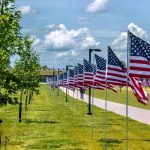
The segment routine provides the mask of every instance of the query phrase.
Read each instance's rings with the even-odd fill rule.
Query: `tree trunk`
[[[26,97],[25,106],[25,110],[27,110],[27,106],[28,98],[28,91],[27,89]]]
[[[23,90],[21,90],[20,97],[19,110],[19,122],[23,121],[22,120],[22,98]]]
[[[29,100],[28,104],[30,104],[31,98],[31,89],[29,95]]]

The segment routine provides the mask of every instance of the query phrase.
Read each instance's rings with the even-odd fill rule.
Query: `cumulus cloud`
[[[31,6],[29,5],[23,5],[19,7],[18,10],[21,11],[22,14],[24,15],[28,14],[32,14],[36,12],[35,9],[31,8]]]
[[[50,24],[46,26],[46,28],[51,29],[53,29],[55,26],[55,24]]]
[[[33,42],[32,46],[34,47],[40,44],[41,40],[41,39],[34,35],[33,34],[30,38],[30,40],[34,41]]]
[[[127,48],[127,32],[121,32],[123,33],[119,33],[121,34],[113,41],[111,45],[114,49],[119,50],[126,50]],[[137,36],[143,39],[147,39],[148,36],[146,31],[142,28],[139,27],[133,23],[130,23],[127,28],[127,29]]]
[[[32,36],[35,40],[34,45],[34,49],[41,54],[41,56],[40,54],[42,64],[49,65],[54,65],[53,63],[55,62],[61,67],[65,66],[67,63],[71,64],[77,60],[85,58],[88,58],[88,49],[91,48],[99,48],[100,44],[91,34],[89,29],[87,28],[83,28],[71,29],[67,28],[64,24],[54,25],[56,24],[51,24],[43,28],[44,36],[41,36],[40,38],[37,36]],[[46,60],[47,62],[47,64],[46,64]]]
[[[56,58],[61,58],[66,57],[70,55],[71,56],[77,56],[78,54],[75,50],[72,50],[68,51],[60,52],[56,54]]]
[[[120,34],[111,44],[112,49],[115,50],[120,59],[124,61],[125,62],[126,62],[127,54],[127,32],[121,32]],[[135,35],[141,38],[146,40],[148,38],[148,34],[147,33],[143,28],[141,28],[133,23],[130,23],[127,27],[127,29]]]
[[[95,1],[91,3],[86,7],[86,11],[90,13],[96,13],[101,11],[105,11],[107,8],[107,4],[109,0],[93,0]]]
[[[95,40],[95,38],[90,35],[90,32],[88,28],[81,28],[74,30],[76,29],[70,29],[70,30],[63,24],[61,24],[56,27],[58,28],[54,30],[49,32],[44,38],[44,42],[46,46],[51,48],[51,50],[63,51],[67,51],[72,49],[81,50],[88,49],[86,48],[92,47],[99,46],[100,43]]]

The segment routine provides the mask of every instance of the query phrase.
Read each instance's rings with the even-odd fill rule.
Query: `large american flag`
[[[115,84],[114,82],[115,85],[119,83],[121,85],[126,85],[128,81],[128,85],[132,88],[134,94],[138,101],[139,102],[145,104],[147,104],[148,98],[148,96],[146,92],[142,87],[138,81],[134,79],[136,78],[130,76],[129,77],[125,68],[121,62],[111,49],[109,46],[108,53],[108,71],[107,73],[109,78],[112,77],[116,82]],[[112,80],[110,79],[108,80],[108,84],[110,81],[112,84]],[[118,76],[117,74],[118,71]]]
[[[148,96],[147,92],[143,89],[139,82],[133,77],[128,76],[129,80],[129,84],[132,89],[134,94],[138,101],[139,102],[145,105],[146,105],[148,100]]]
[[[121,86],[126,85],[127,80],[126,77],[126,71],[123,65],[118,58],[114,53],[110,47],[108,47],[108,61],[107,76],[107,83],[110,84],[117,85]]]
[[[116,91],[113,86],[114,85],[106,84],[106,59],[103,58],[95,54],[96,66],[96,70],[95,81],[94,81],[96,85],[98,85],[104,88],[108,88],[114,91],[115,93]]]
[[[150,44],[149,44],[143,40],[139,38],[130,32],[129,32],[130,46],[131,51],[130,54],[130,68],[129,72],[131,76],[145,78],[150,78]]]

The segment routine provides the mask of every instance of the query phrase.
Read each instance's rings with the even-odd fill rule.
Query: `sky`
[[[150,4],[150,0],[41,0],[15,0],[16,9],[22,11],[21,27],[22,25],[22,34],[24,35],[29,34],[31,39],[34,39],[33,48],[40,56],[40,61],[41,65],[46,65],[50,68],[54,67],[57,68],[65,68],[66,65],[75,65],[78,63],[82,63],[82,59],[88,59],[88,54],[89,48],[97,48],[103,50],[97,54],[106,58],[108,44],[112,48],[120,59],[125,61],[126,57],[127,43],[127,30],[129,30],[141,38],[149,42],[150,40],[150,23],[149,18],[150,10],[149,8]]]

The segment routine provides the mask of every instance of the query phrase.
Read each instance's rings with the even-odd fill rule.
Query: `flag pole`
[[[93,111],[92,118],[92,139],[93,141],[94,133],[94,110],[93,106],[94,100],[94,56],[93,59],[93,82],[92,95],[92,113]]]
[[[105,96],[105,107],[104,120],[104,150],[106,150],[107,144],[107,98],[108,94],[107,96],[108,92],[107,88],[106,86]],[[108,57],[108,51],[109,47],[107,47],[107,53],[106,66],[106,72],[105,76],[106,80],[106,84],[107,86],[107,69],[108,63],[108,59],[109,55]]]
[[[77,123],[77,119],[78,107],[78,86],[77,88],[77,94],[76,107],[76,125]],[[78,84],[78,73],[79,75],[78,67],[78,63],[77,66],[77,86]]]
[[[75,70],[73,68],[74,74],[74,87],[73,94],[72,105],[72,109],[73,111],[74,99],[74,94],[76,89],[75,84]],[[72,116],[74,120],[74,114],[72,110]],[[74,64],[74,66],[75,66],[75,65]]]
[[[83,132],[84,130],[85,121],[84,114],[84,95],[83,97],[83,103],[82,107],[83,111],[83,119],[82,117],[83,121],[82,119],[83,125]],[[83,77],[83,87],[80,88],[83,88],[84,86],[84,75]],[[84,72],[84,64],[83,66],[83,74]],[[83,89],[81,90],[83,91]],[[85,93],[81,93],[83,94]]]
[[[127,33],[127,73],[126,88],[126,150],[128,150],[128,88],[129,84],[128,86],[129,79],[128,81],[129,73],[129,55],[131,47],[130,49],[130,44],[129,37],[130,39],[129,34],[129,30]]]

